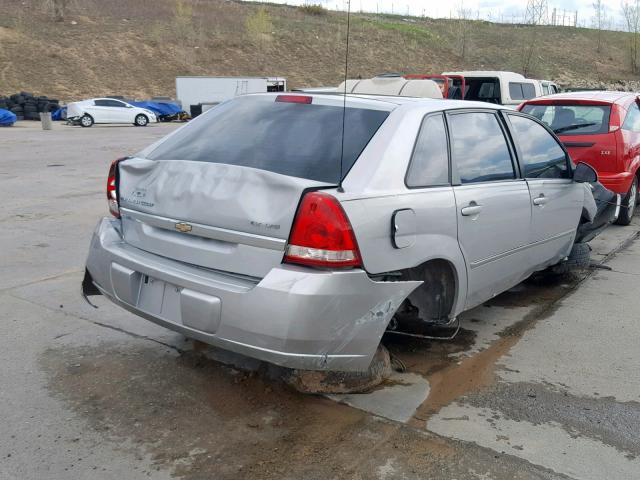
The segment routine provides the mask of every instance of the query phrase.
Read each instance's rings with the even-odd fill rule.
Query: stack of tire
[[[0,109],[8,110],[12,112],[17,116],[17,120],[40,120],[39,113],[44,112],[55,112],[59,107],[59,100],[55,99],[51,99],[45,96],[36,96],[27,92],[21,92],[5,97],[0,96]]]

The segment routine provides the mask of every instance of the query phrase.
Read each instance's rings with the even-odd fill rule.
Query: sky
[[[456,0],[351,0],[351,11],[365,11],[415,15],[419,16],[424,15],[431,17],[448,17],[455,14],[457,9],[461,2]],[[473,17],[494,21],[516,21],[523,18],[527,4],[527,0],[462,0],[463,9],[471,11]],[[572,15],[577,11],[579,25],[587,27],[591,26],[594,10],[592,5],[594,0],[548,0],[549,16],[555,8],[559,15],[564,9]],[[344,10],[348,0],[268,0],[273,3],[284,3],[294,5],[298,5],[306,3],[319,3],[330,9]],[[618,28],[622,19],[620,13],[621,0],[603,0],[608,15],[613,21],[613,28]]]

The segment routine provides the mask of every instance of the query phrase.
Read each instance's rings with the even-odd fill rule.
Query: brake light
[[[313,98],[309,96],[291,95],[278,95],[275,101],[278,102],[287,103],[310,104],[312,103]]]
[[[112,162],[109,170],[106,191],[107,198],[109,211],[115,218],[120,218],[119,204],[117,188],[117,168],[120,161],[124,160],[124,158],[120,158]]]
[[[320,267],[358,267],[362,265],[358,245],[350,223],[343,209],[335,197],[322,192],[310,192],[304,196],[296,214],[284,258],[284,262]]]

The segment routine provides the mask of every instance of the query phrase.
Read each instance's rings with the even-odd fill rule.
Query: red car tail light
[[[309,266],[333,268],[338,267],[358,267],[362,265],[360,253],[355,236],[350,223],[344,211],[336,198],[323,192],[310,192],[304,196],[296,214],[283,262],[300,264]]]
[[[119,201],[118,197],[117,172],[119,162],[125,159],[125,157],[113,161],[109,169],[106,191],[109,211],[115,218],[120,218]]]

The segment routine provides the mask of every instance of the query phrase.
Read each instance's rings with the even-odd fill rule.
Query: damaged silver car
[[[387,327],[396,326],[408,312],[427,324],[446,324],[460,314],[524,280],[532,273],[566,261],[575,249],[578,229],[593,223],[595,211],[583,182],[596,182],[596,173],[584,163],[574,168],[565,149],[545,126],[527,115],[484,103],[391,97],[291,94],[261,94],[241,97],[220,105],[134,156],[112,162],[106,189],[111,217],[99,221],[91,242],[83,288],[84,295],[101,294],[135,314],[188,336],[219,347],[290,368],[345,371],[366,370]]]

